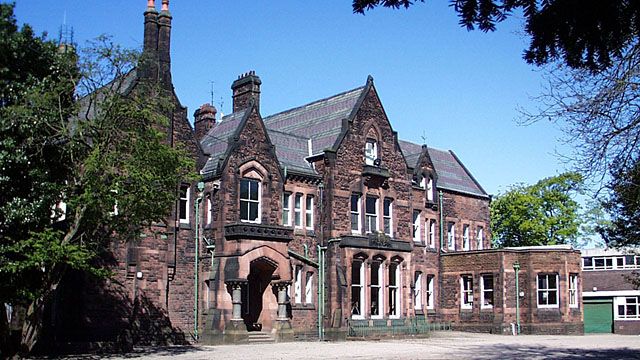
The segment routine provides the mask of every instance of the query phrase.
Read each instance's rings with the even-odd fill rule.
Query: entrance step
[[[265,332],[258,331],[248,332],[248,341],[250,344],[269,343],[275,343],[275,341],[274,337],[270,334]]]

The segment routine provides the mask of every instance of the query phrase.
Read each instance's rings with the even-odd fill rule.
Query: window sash
[[[377,153],[377,143],[375,140],[371,139],[367,139],[367,141],[365,147],[365,164],[368,165],[374,165],[374,161],[378,158]]]
[[[430,176],[427,181],[426,189],[427,195],[427,199],[428,201],[433,202],[434,198],[433,189],[433,180]]]
[[[307,272],[305,286],[305,303],[308,304],[312,304],[313,302],[313,273],[311,272]]]
[[[469,251],[470,249],[469,227],[468,225],[464,225],[463,228],[463,250],[465,251]]]
[[[615,300],[617,306],[616,319],[633,320],[640,320],[640,297],[616,297]]]
[[[365,229],[367,233],[372,233],[378,231],[378,218],[377,213],[378,203],[378,199],[374,197],[366,196],[365,213]]]
[[[383,204],[383,223],[384,233],[389,236],[393,236],[392,228],[393,224],[392,217],[393,212],[392,207],[392,200],[387,198],[385,198]]]
[[[468,309],[472,308],[473,302],[473,281],[472,276],[468,275],[462,275],[461,278],[461,308],[464,308]]]
[[[284,193],[283,196],[283,211],[282,222],[284,226],[291,226],[291,193]]]
[[[572,307],[577,308],[578,306],[578,296],[577,298],[578,291],[577,287],[578,277],[577,275],[572,274],[570,275],[569,276],[569,303],[570,307]]]
[[[360,196],[352,193],[350,203],[351,225],[351,229],[353,233],[361,233],[361,220],[360,215],[361,211]]]
[[[450,250],[455,250],[455,223],[449,222],[447,228],[447,248]]]
[[[484,246],[483,240],[484,241],[483,227],[478,227],[477,232],[477,237],[476,235],[477,243],[477,248],[478,250],[482,250]]]
[[[420,272],[416,272],[414,278],[414,309],[422,309],[422,273]]]
[[[179,219],[180,223],[189,223],[189,214],[190,192],[190,187],[188,186],[184,185],[180,187],[179,215]],[[114,209],[114,213],[118,212]]]
[[[436,225],[436,224],[435,220],[430,220],[429,223],[429,247],[431,248],[435,248]]]
[[[482,297],[481,308],[493,308],[494,300],[494,286],[493,275],[483,275],[481,278],[481,289]]]
[[[399,276],[398,265],[392,262],[389,266],[389,283],[388,290],[389,312],[389,317],[395,318],[399,317],[399,313],[400,295],[399,286],[400,280]]]
[[[382,318],[383,301],[382,290],[383,279],[382,264],[379,262],[375,261],[371,263],[370,280],[370,290],[371,294],[370,299],[370,313],[372,318]]]
[[[545,307],[556,308],[559,306],[558,292],[558,274],[541,274],[543,275],[538,275],[538,279],[537,284],[538,284],[537,293],[537,303],[538,307],[543,308]]]
[[[418,211],[414,210],[413,215],[413,240],[416,242],[421,242],[421,216],[420,211]]]
[[[296,266],[295,270],[294,301],[297,305],[298,304],[302,303],[302,267],[300,266]]]
[[[434,309],[434,305],[435,301],[434,296],[434,276],[432,275],[428,275],[427,278],[427,284],[426,293],[427,297],[426,301],[427,309]]]
[[[260,222],[260,181],[249,179],[242,179],[240,183],[240,220],[247,222]]]
[[[302,226],[302,217],[301,213],[302,209],[302,194],[297,194],[295,195],[294,204],[294,223],[296,228],[301,228]]]
[[[364,267],[362,261],[353,261],[352,265],[351,286],[351,318],[362,319],[364,318],[363,307],[362,308],[365,299],[365,295],[363,283],[364,277]]]
[[[313,229],[314,224],[313,223],[313,211],[314,197],[310,195],[306,195],[305,212],[305,225],[307,229]]]

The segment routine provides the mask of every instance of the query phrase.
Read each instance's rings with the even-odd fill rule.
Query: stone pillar
[[[277,312],[277,317],[274,328],[277,341],[289,341],[293,340],[294,334],[291,324],[287,315],[287,307],[288,303],[287,298],[287,291],[288,287],[291,283],[291,281],[280,281],[272,283],[273,291],[277,298],[278,305]]]
[[[231,294],[232,300],[232,311],[231,318],[225,325],[223,340],[226,343],[242,343],[248,341],[248,332],[242,318],[242,287],[247,285],[247,280],[241,279],[236,279],[224,282],[227,286],[227,291]]]

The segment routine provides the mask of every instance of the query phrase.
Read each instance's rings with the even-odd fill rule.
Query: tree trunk
[[[60,281],[60,278],[53,280],[40,297],[39,297],[30,304],[26,314],[24,323],[22,329],[20,351],[23,355],[31,354],[43,346],[47,346],[43,342],[43,331],[45,323],[45,310]]]

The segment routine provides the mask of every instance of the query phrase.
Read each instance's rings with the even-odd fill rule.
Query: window
[[[400,315],[399,310],[400,298],[399,283],[400,281],[398,268],[398,264],[393,262],[389,264],[389,282],[388,291],[389,313],[389,317],[399,317]]]
[[[416,271],[414,277],[414,309],[419,310],[423,309],[422,308],[422,273],[418,271]]]
[[[302,222],[301,213],[302,209],[301,208],[302,194],[296,194],[295,196],[294,211],[294,215],[295,227],[297,228],[301,228],[302,226]]]
[[[426,301],[427,309],[434,309],[434,301],[435,303],[434,294],[434,275],[429,275],[427,276],[426,297],[427,295]]]
[[[477,233],[476,237],[477,241],[477,248],[478,250],[482,250],[484,246],[484,240],[483,227],[478,227],[477,229]]]
[[[473,304],[473,280],[471,275],[462,275],[461,278],[461,308],[466,309],[471,309]]]
[[[577,288],[578,282],[578,278],[577,274],[570,274],[569,277],[569,303],[570,307],[575,308],[579,307],[578,306],[578,290],[577,292],[578,286]]]
[[[380,261],[372,261],[370,268],[370,288],[371,294],[370,309],[370,313],[372,318],[381,318],[382,316],[381,307],[382,309],[382,293],[381,289],[382,281],[382,267]]]
[[[299,305],[302,301],[302,267],[300,266],[296,266],[294,276],[295,276],[294,289],[294,302]]]
[[[436,221],[432,219],[429,222],[429,247],[431,248],[435,248],[436,228]]]
[[[392,200],[388,198],[385,198],[383,204],[383,215],[384,229],[384,233],[389,236],[392,236],[392,228],[393,224],[392,219]]]
[[[364,269],[363,262],[359,260],[354,260],[352,264],[351,279],[351,314],[352,318],[364,318],[364,315],[362,311],[362,306],[365,296],[363,283],[364,279]]]
[[[538,307],[545,308],[543,307],[553,308],[558,307],[558,274],[539,274],[537,278],[537,291]]]
[[[421,242],[421,226],[420,211],[414,209],[413,214],[413,240],[416,242]]]
[[[205,201],[206,207],[206,224],[209,225],[211,224],[212,218],[212,208],[211,195],[209,194],[207,194],[206,199],[206,203]]]
[[[305,211],[305,224],[306,228],[312,230],[313,228],[313,212],[314,198],[311,194],[306,196]]]
[[[360,221],[361,223],[360,211],[361,213],[360,206],[361,208],[360,201],[360,195],[356,194],[352,194],[350,203],[351,213],[351,225],[352,233],[361,233],[361,226]]]
[[[378,158],[377,141],[374,139],[370,139],[370,138],[366,140],[365,151],[365,164],[368,165],[375,165],[375,160],[379,159]]]
[[[306,276],[305,289],[305,303],[308,304],[312,304],[313,302],[313,273],[311,272],[307,272]]]
[[[640,301],[640,297],[615,297],[615,302],[617,306],[617,312],[616,319],[640,319],[640,306],[639,308]]]
[[[469,251],[470,249],[469,229],[469,225],[463,225],[463,250],[465,251]]]
[[[289,193],[284,193],[283,196],[283,201],[282,208],[283,206],[282,222],[284,226],[291,226],[291,194]]]
[[[422,177],[419,184],[419,187],[423,189],[426,189],[426,178],[424,177]]]
[[[189,223],[189,217],[190,187],[187,185],[182,185],[180,188],[179,212],[179,223]],[[118,208],[114,207],[114,214],[117,214],[117,209]]]
[[[240,217],[241,221],[260,223],[260,182],[252,179],[242,179],[240,183]]]
[[[482,297],[481,308],[492,308],[494,303],[493,275],[481,275],[481,291]]]
[[[427,181],[426,187],[427,199],[429,202],[433,202],[434,201],[433,182],[433,178],[430,176]]]
[[[378,224],[377,209],[378,199],[374,197],[367,196],[365,206],[365,229],[367,233],[372,233],[378,231]]]
[[[447,248],[450,250],[454,250],[456,249],[455,244],[455,223],[451,222],[450,221],[447,225]]]
[[[617,255],[619,256],[599,257],[582,257],[582,267],[584,271],[603,270],[611,270],[634,269],[640,268],[640,257],[632,255]]]

